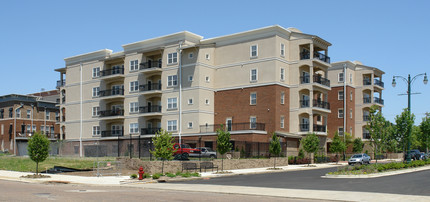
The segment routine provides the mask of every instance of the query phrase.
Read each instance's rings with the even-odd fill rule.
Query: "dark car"
[[[420,160],[421,158],[421,152],[418,150],[410,150],[411,159],[414,160]],[[409,153],[406,153],[404,159],[407,159],[407,154]]]

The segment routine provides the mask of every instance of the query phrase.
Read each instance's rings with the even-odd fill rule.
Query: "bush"
[[[143,176],[143,178],[150,178],[150,175],[148,173],[144,173]]]
[[[176,173],[176,176],[180,176],[181,175],[181,171],[178,170]]]
[[[180,173],[181,177],[185,177],[186,178],[191,177],[191,173],[187,172],[185,173],[181,173],[181,175]]]
[[[176,177],[176,175],[171,173],[166,173],[166,176],[171,178]]]
[[[303,159],[304,157],[304,153],[303,149],[300,149],[298,155],[299,159]]]
[[[156,173],[152,175],[152,178],[155,179],[159,179],[162,175],[160,173]]]
[[[130,177],[132,179],[136,179],[137,177],[137,175],[135,174],[131,174]]]

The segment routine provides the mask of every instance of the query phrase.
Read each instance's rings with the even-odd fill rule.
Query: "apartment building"
[[[27,155],[27,148],[28,140],[35,131],[44,133],[53,143],[60,138],[59,133],[59,112],[55,102],[49,100],[57,100],[58,92],[55,90],[27,95],[23,95],[13,94],[0,96],[0,128],[1,152],[8,152],[17,155]],[[57,152],[56,148],[52,148],[51,153],[53,154]]]
[[[314,132],[320,137],[322,149],[326,144],[327,132],[326,128],[331,110],[328,99],[331,88],[328,73],[331,66],[327,48],[332,44],[317,36],[303,33],[294,27],[286,29],[277,25],[208,39],[186,31],[128,44],[122,46],[123,51],[114,53],[107,49],[65,58],[66,67],[57,69],[61,76],[57,84],[61,95],[60,103],[61,131],[66,140],[80,142],[79,151],[82,155],[82,141],[105,141],[130,138],[150,138],[161,128],[170,132],[181,141],[194,146],[199,142],[206,146],[215,148],[216,130],[223,125],[231,134],[233,144],[240,141],[261,142],[269,142],[272,133],[276,133],[287,147],[288,152],[296,153],[299,146],[299,140],[303,135]]]
[[[384,101],[382,98],[382,92],[384,89],[384,82],[382,82],[382,75],[386,73],[374,67],[364,65],[357,61],[343,61],[341,62],[332,63],[332,67],[328,71],[328,77],[331,81],[332,89],[329,93],[329,97],[328,99],[331,104],[332,112],[329,116],[330,121],[328,125],[329,135],[331,139],[336,131],[340,134],[346,132],[351,134],[355,138],[361,138],[366,141],[370,138],[369,133],[365,127],[370,118],[369,114],[369,110],[372,105],[377,105],[382,109],[384,105]]]

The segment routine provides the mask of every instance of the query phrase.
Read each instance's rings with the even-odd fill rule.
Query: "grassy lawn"
[[[412,168],[430,165],[430,160],[415,160],[417,161],[413,161],[409,164],[408,164],[401,162],[395,162],[383,164],[377,163],[379,164],[361,165],[350,166],[340,167],[338,169],[338,170],[339,171],[327,173],[329,174],[338,175],[354,175],[369,174],[383,172],[396,170]]]
[[[92,169],[97,158],[79,158],[57,157],[49,157],[43,162],[39,163],[39,171],[42,171],[51,168],[55,166],[61,166],[78,169]],[[25,172],[35,172],[36,168],[36,163],[32,161],[29,157],[20,157],[1,155],[0,158],[0,170],[22,171]],[[106,160],[113,161],[115,158],[98,158],[99,161]]]

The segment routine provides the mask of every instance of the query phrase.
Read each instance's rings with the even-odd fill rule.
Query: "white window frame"
[[[205,77],[205,82],[208,83],[210,82],[210,77],[208,76]]]
[[[177,86],[178,84],[178,76],[176,75],[170,75],[169,77],[168,75],[167,81],[167,85],[168,87]]]
[[[205,104],[208,105],[210,104],[209,98],[208,100],[206,97],[205,102]]]
[[[31,118],[31,114],[32,116],[31,111],[31,110],[27,110],[27,118]]]
[[[96,117],[100,115],[100,107],[99,106],[96,106],[92,107],[92,116],[95,117]]]
[[[188,81],[191,82],[193,81],[193,75],[189,75],[188,77]]]
[[[351,107],[350,112],[350,119],[354,118],[353,117],[353,111]]]
[[[139,102],[130,102],[129,105],[129,112],[132,113],[138,113],[139,111]]]
[[[257,103],[257,93],[255,92],[251,92],[250,95],[250,105],[256,105]]]
[[[281,93],[281,97],[280,104],[285,104],[285,92],[282,91]]]
[[[171,98],[167,98],[167,109],[177,109],[177,97],[173,97]]]
[[[50,111],[45,109],[46,118],[45,116],[46,120],[50,120]]]
[[[93,136],[97,136],[101,135],[101,133],[100,126],[93,126],[92,129],[92,134]]]
[[[187,127],[188,125],[188,129],[192,129],[193,127],[193,122],[188,122]]]
[[[188,101],[188,105],[193,105],[193,98],[189,98]]]
[[[100,67],[95,67],[94,66],[93,70],[92,74],[93,73],[92,77],[95,78],[101,77],[100,76]]]
[[[100,87],[94,87],[92,90],[92,97],[99,97],[100,95]]]
[[[168,120],[167,123],[167,131],[177,131],[177,120]]]
[[[351,85],[353,81],[353,76],[354,75],[350,74],[350,81]]]
[[[250,116],[250,120],[249,118],[250,122],[250,129],[255,129],[258,127],[256,125],[257,121],[257,117],[255,116]]]
[[[280,118],[280,128],[284,128],[285,126],[284,127],[285,118],[286,117],[282,116]]]
[[[130,64],[130,71],[135,71],[139,70],[139,61],[137,60],[131,60],[129,64]]]
[[[338,82],[344,82],[344,73],[342,72],[341,71],[338,75]]]
[[[129,130],[130,134],[134,134],[139,133],[139,124],[137,123],[130,123],[129,126]]]
[[[353,92],[351,90],[350,95],[350,99],[352,102],[353,98]]]
[[[285,81],[285,68],[281,68],[280,73],[280,79],[281,81]]]
[[[208,53],[205,54],[205,59],[208,60],[210,60],[210,54]]]
[[[342,127],[338,127],[338,134],[342,136],[343,136],[344,130],[344,128]]]
[[[253,44],[255,45],[251,45],[250,48],[250,56],[251,58],[255,58],[258,57],[258,44]],[[255,50],[253,50],[254,48],[255,46]]]
[[[178,54],[177,52],[173,52],[168,54],[167,64],[176,64],[178,61]]]
[[[338,100],[344,100],[344,91],[343,90],[339,90],[338,93]]]
[[[129,92],[135,92],[139,91],[139,82],[137,81],[131,81],[130,83],[130,87]]]
[[[21,116],[21,109],[19,108],[17,109],[15,109],[15,113],[17,114],[15,114],[16,118],[20,118]]]
[[[285,44],[281,43],[280,46],[280,56],[284,57],[285,55]]]
[[[250,72],[250,82],[257,82],[258,80],[258,69],[251,69]],[[255,70],[255,74],[253,73]],[[256,78],[253,78],[254,77]]]
[[[343,118],[344,116],[344,109],[342,108],[338,108],[338,118]]]

